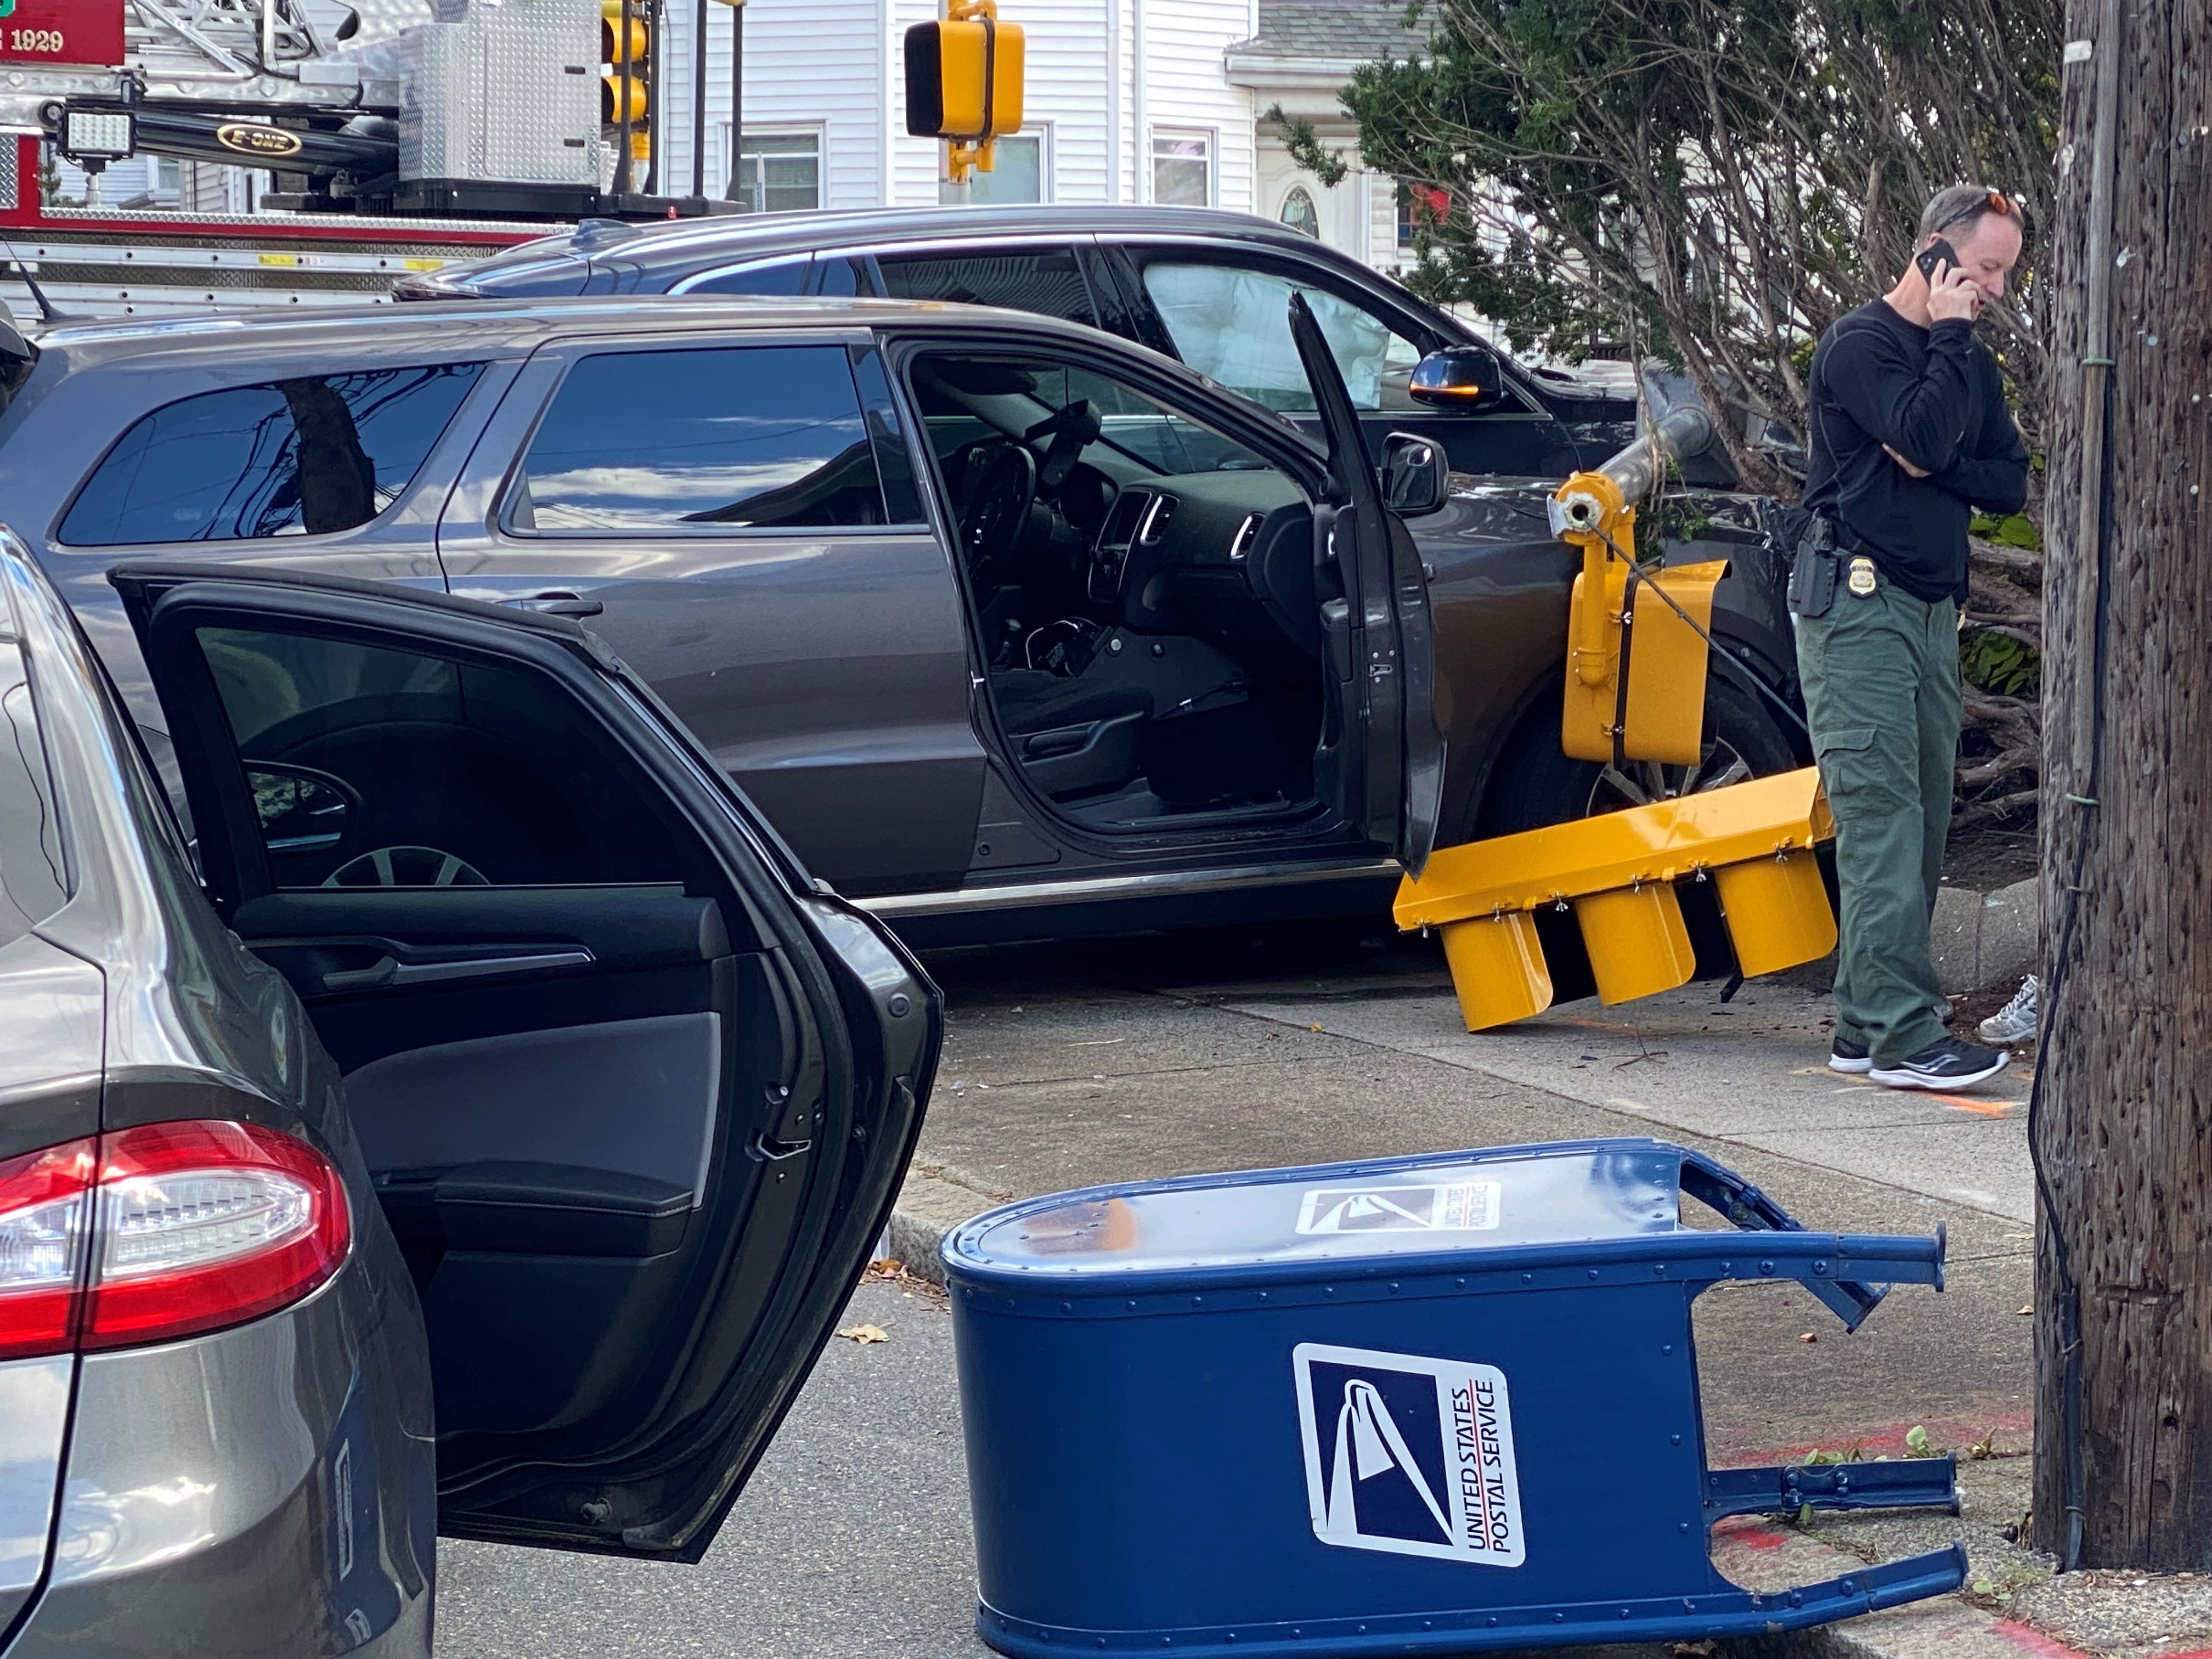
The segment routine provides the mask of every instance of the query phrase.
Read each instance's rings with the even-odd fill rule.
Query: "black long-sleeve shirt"
[[[1839,319],[1821,339],[1811,367],[1812,442],[1805,505],[1837,522],[1848,550],[1871,556],[1882,576],[1927,603],[1966,596],[1967,526],[1973,508],[2000,515],[2018,512],[2026,500],[2029,457],[2003,400],[2002,378],[1994,357],[1964,319],[1941,320],[1923,331],[1879,299]],[[1915,479],[1884,451],[1887,443],[1930,475]]]

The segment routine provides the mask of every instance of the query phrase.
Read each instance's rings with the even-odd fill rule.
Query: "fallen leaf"
[[[1321,1033],[1323,1030],[1323,1026],[1317,1023],[1310,1025],[1309,1029],[1311,1033]]]
[[[1817,1334],[1813,1332],[1807,1332],[1800,1334],[1797,1340],[1802,1343],[1811,1344],[1817,1342]]]
[[[2018,1316],[2032,1316],[2035,1311],[2033,1304],[2023,1306],[2017,1310]]]
[[[862,1346],[889,1341],[888,1334],[882,1328],[872,1323],[863,1323],[840,1329],[835,1334],[839,1337],[850,1340]]]

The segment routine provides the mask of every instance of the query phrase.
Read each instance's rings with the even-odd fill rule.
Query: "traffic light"
[[[999,23],[995,0],[949,0],[947,18],[911,27],[906,35],[907,128],[910,135],[945,139],[951,145],[947,163],[954,182],[963,181],[970,167],[993,171],[994,139],[1019,131],[1023,124],[1024,34],[1020,26]]]
[[[1737,970],[1748,978],[1817,959],[1835,948],[1838,931],[1814,849],[1834,831],[1816,769],[1808,768],[1436,852],[1419,877],[1402,882],[1394,914],[1401,930],[1438,930],[1468,1029],[1477,1031],[1528,1017],[1550,1006],[1554,989],[1537,921],[1542,913],[1572,913],[1600,999],[1609,1005],[1672,989],[1692,978],[1697,956],[1680,903],[1677,889],[1711,884]]]
[[[601,0],[600,36],[602,74],[600,107],[603,125],[627,130],[630,160],[645,160],[650,154],[649,128],[652,40],[648,23],[636,10],[635,0]]]

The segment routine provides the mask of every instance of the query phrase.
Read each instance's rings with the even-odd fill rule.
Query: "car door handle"
[[[596,960],[589,950],[578,948],[524,954],[404,963],[386,954],[365,968],[330,971],[322,975],[322,988],[329,992],[408,987],[531,972],[588,964]]]
[[[499,601],[510,607],[538,613],[577,618],[594,617],[603,614],[605,606],[600,601],[582,597],[571,591],[550,591],[531,596]]]

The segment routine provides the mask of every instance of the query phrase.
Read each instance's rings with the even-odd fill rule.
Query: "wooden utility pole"
[[[2057,221],[2030,255],[2055,295],[2046,560],[2042,899],[2047,963],[2036,1122],[2045,1209],[2038,1237],[2035,1541],[2082,1566],[2212,1569],[2212,7],[2204,0],[2071,0],[2068,9]]]

